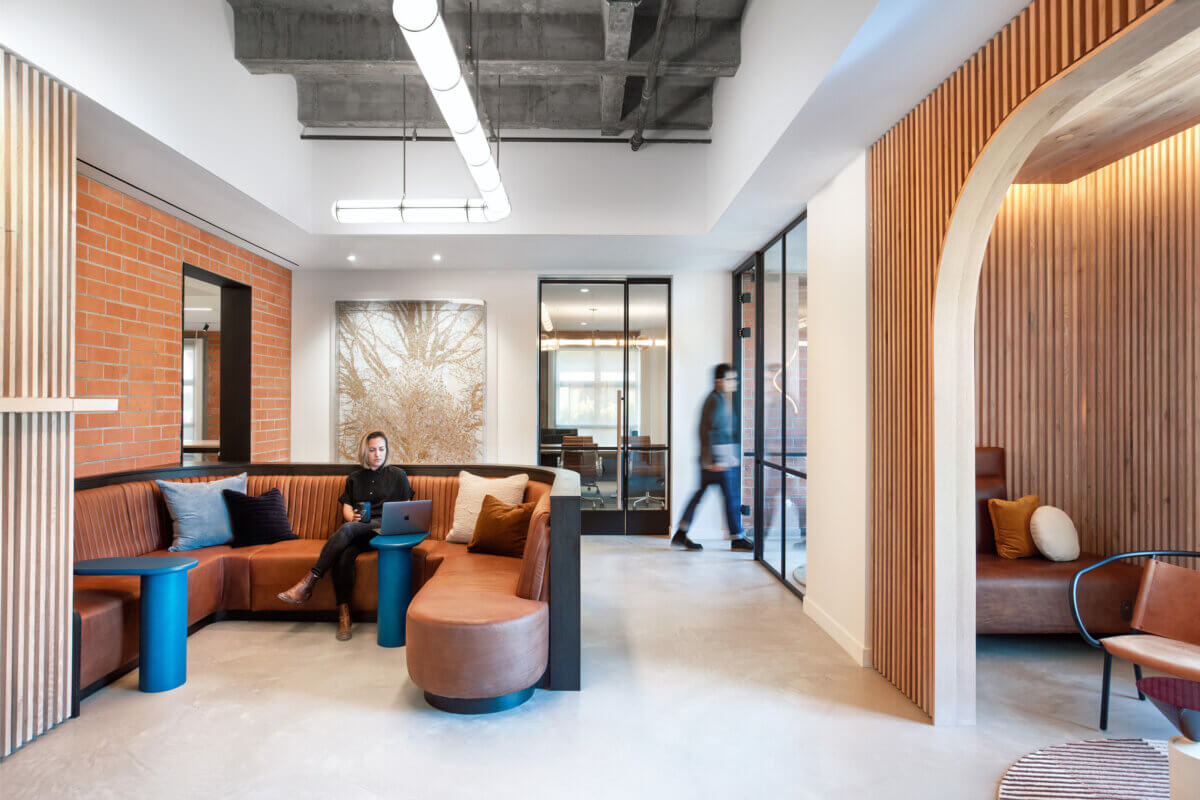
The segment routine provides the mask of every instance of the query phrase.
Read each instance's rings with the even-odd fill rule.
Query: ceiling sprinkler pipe
[[[667,24],[674,0],[661,0],[654,38],[651,58],[648,67],[637,115],[637,122],[635,130],[630,140],[630,144],[633,151],[638,151],[644,142],[643,136],[649,105],[655,94],[658,74],[665,38]]]

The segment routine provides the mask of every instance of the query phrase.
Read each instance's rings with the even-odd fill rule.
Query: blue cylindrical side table
[[[75,575],[140,575],[140,589],[139,690],[146,692],[160,692],[178,687],[186,681],[187,651],[187,617],[188,595],[187,571],[199,565],[197,559],[190,557],[133,557],[92,559],[76,562],[74,568]]]
[[[377,645],[383,647],[400,647],[405,645],[405,624],[407,609],[412,597],[412,572],[411,549],[430,535],[426,533],[379,536],[374,537],[370,543],[378,552],[378,597],[377,620]]]

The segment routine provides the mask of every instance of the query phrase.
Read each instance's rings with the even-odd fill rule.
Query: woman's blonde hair
[[[368,444],[371,439],[378,438],[382,438],[385,443],[386,450],[383,464],[386,464],[390,455],[390,444],[386,435],[381,431],[373,431],[366,434],[360,439],[358,447],[358,461],[361,467],[369,469],[368,458]]]

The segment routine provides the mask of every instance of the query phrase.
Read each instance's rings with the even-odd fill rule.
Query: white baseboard
[[[805,613],[825,631],[840,647],[846,651],[859,666],[871,667],[871,655],[870,648],[856,638],[835,619],[821,608],[809,595],[804,598],[803,606]]]

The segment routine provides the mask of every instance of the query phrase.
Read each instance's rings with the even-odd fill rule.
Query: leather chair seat
[[[1069,587],[1073,575],[1081,569],[1100,560],[1102,556],[1084,553],[1076,561],[1056,562],[1039,557],[1005,559],[994,553],[977,553],[977,634],[1037,633],[1077,633],[1070,610]],[[1141,578],[1139,565],[1115,562],[1083,577],[1079,587],[1080,612],[1087,629],[1095,634],[1124,633],[1129,631],[1133,605]]]
[[[433,538],[429,538],[415,546],[412,550],[414,582],[414,591],[419,590],[427,581],[431,579],[443,562],[448,558],[468,555],[466,545]]]
[[[1185,642],[1147,634],[1130,634],[1108,637],[1100,641],[1106,651],[1135,664],[1160,670],[1170,675],[1195,681],[1200,681],[1200,646]]]
[[[279,600],[277,594],[291,587],[311,569],[326,541],[322,539],[296,539],[259,547],[249,558],[250,611],[296,611],[297,606]],[[360,554],[356,560],[356,576],[351,603],[356,611],[377,609],[377,553],[372,549]],[[332,576],[327,574],[315,587],[311,599],[303,605],[303,610],[336,610]]]
[[[412,681],[427,692],[449,698],[470,699],[498,697],[520,691],[536,684],[545,671],[549,652],[549,604],[515,596],[517,572],[472,569],[438,575],[414,598],[407,615],[407,666]]]

